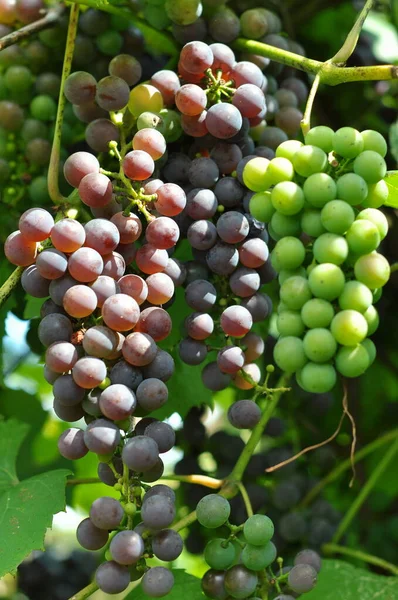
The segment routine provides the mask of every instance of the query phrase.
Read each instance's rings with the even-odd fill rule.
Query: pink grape
[[[103,382],[107,375],[107,371],[105,363],[101,359],[94,357],[83,357],[76,362],[72,369],[72,375],[76,384],[85,389],[91,389],[96,387]]]
[[[127,274],[119,279],[118,284],[120,288],[121,293],[126,294],[132,297],[140,306],[147,299],[148,293],[148,288],[147,284],[144,279],[137,275],[131,274]]]
[[[142,311],[139,317],[138,323],[136,324],[135,331],[143,332],[148,334],[157,342],[161,341],[167,337],[170,333],[172,328],[172,322],[170,316],[164,309],[157,307],[149,307]]]
[[[63,432],[59,438],[58,443],[58,448],[61,455],[65,458],[72,460],[76,460],[84,457],[88,453],[88,449],[84,442],[84,433],[81,429],[73,428],[69,428]]]
[[[143,128],[136,133],[133,138],[132,143],[134,150],[141,150],[149,154],[152,158],[155,161],[162,157],[166,151],[166,141],[163,135],[158,130],[151,128]]]
[[[156,193],[157,191],[164,183],[162,180],[158,179],[150,179],[144,184],[143,189],[145,194],[147,195],[151,195]]]
[[[135,259],[137,251],[137,247],[132,244],[119,244],[117,248],[117,253],[122,256],[124,260],[126,265],[130,265]]]
[[[78,221],[68,218],[66,218],[56,222],[51,232],[51,241],[56,249],[62,252],[71,253],[82,247],[85,241],[85,231],[83,226]]]
[[[106,299],[115,294],[119,293],[121,290],[119,285],[114,279],[110,277],[105,275],[100,275],[94,282],[90,284],[91,289],[94,291],[97,297],[97,306],[101,308]]]
[[[80,420],[84,415],[84,411],[81,404],[71,406],[67,406],[54,399],[53,405],[53,409],[56,415],[60,420],[68,422],[74,422]]]
[[[206,339],[213,333],[214,327],[214,322],[212,318],[209,314],[196,312],[188,316],[185,322],[185,327],[188,335],[193,339],[201,341]]]
[[[63,170],[65,178],[70,185],[77,189],[81,181],[85,176],[91,173],[99,173],[100,169],[100,165],[98,159],[91,153],[83,151],[79,151],[74,153],[67,158],[64,164],[64,168]]]
[[[4,245],[4,252],[9,262],[17,266],[29,266],[35,262],[37,251],[37,243],[27,240],[19,231],[15,231],[8,236]]]
[[[24,212],[19,219],[19,229],[25,239],[34,242],[43,241],[49,237],[54,226],[54,220],[51,214],[47,211],[41,208],[31,208]]]
[[[126,294],[120,293],[112,296],[105,301],[102,307],[102,316],[106,325],[112,329],[123,332],[131,330],[138,322],[140,315],[140,310],[139,306],[135,300]]]
[[[149,243],[144,245],[137,251],[136,258],[136,264],[141,271],[146,274],[152,274],[164,271],[167,265],[168,259],[168,254],[166,250],[157,248]]]
[[[95,250],[91,248],[83,247],[71,254],[69,258],[68,265],[69,272],[73,278],[80,282],[85,283],[94,281],[102,273],[104,265],[101,255]]]
[[[179,186],[173,183],[167,183],[162,185],[156,190],[157,198],[155,205],[156,210],[163,216],[172,217],[181,213],[186,205],[186,196],[184,190]]]
[[[146,238],[149,244],[153,245],[156,248],[166,250],[172,248],[178,241],[180,234],[179,228],[176,222],[172,218],[162,216],[155,219],[148,224],[146,231]]]
[[[99,406],[104,416],[115,421],[126,419],[134,412],[136,405],[136,399],[134,393],[126,386],[122,384],[113,384],[106,388],[101,394],[99,400]]]
[[[108,254],[116,248],[120,240],[120,235],[118,229],[114,223],[105,219],[97,219],[90,220],[84,227],[86,236],[85,246],[92,248],[102,255]]]
[[[219,351],[217,358],[217,364],[221,372],[232,375],[237,373],[243,366],[245,362],[245,357],[242,349],[237,346],[228,346]]]
[[[146,283],[148,288],[148,295],[147,299],[151,304],[158,305],[164,304],[170,300],[173,297],[175,289],[174,284],[172,280],[169,276],[164,273],[157,273],[152,275],[151,275],[146,279]]]
[[[194,41],[186,44],[182,49],[180,55],[180,61],[182,66],[189,72],[195,75],[203,76],[206,69],[211,67],[214,59],[212,51],[208,45],[199,41]]]
[[[49,296],[49,288],[50,282],[46,279],[41,276],[38,270],[35,265],[30,265],[29,267],[25,268],[21,278],[21,284],[26,293],[34,297],[45,298]]]
[[[148,179],[153,174],[155,167],[152,157],[146,152],[142,150],[134,150],[127,153],[124,158],[122,164],[124,174],[132,180],[141,181]]]
[[[99,173],[89,173],[82,178],[78,187],[79,195],[83,203],[88,206],[96,208],[105,206],[111,202],[113,193],[111,180],[106,175]]]
[[[89,328],[84,335],[82,344],[86,354],[99,358],[110,358],[118,347],[120,341],[118,332],[116,332],[104,326],[95,326]]]
[[[49,369],[57,373],[63,373],[71,370],[78,359],[78,354],[75,346],[68,342],[56,342],[48,346],[45,357],[45,362]]]
[[[225,309],[221,315],[220,324],[225,334],[234,337],[242,337],[249,332],[253,324],[253,320],[249,311],[243,307],[236,304]]]
[[[157,353],[157,347],[153,338],[148,334],[140,332],[134,332],[127,336],[123,345],[122,351],[124,359],[133,366],[141,367],[150,364],[154,359]]]
[[[196,115],[190,116],[182,113],[181,120],[181,125],[183,129],[186,134],[192,137],[198,138],[203,137],[208,134],[206,122],[207,111],[203,110],[202,112]]]
[[[89,287],[85,285],[76,285],[69,288],[65,294],[63,302],[63,306],[66,312],[71,316],[78,319],[86,317],[93,313],[97,306],[97,297],[94,291]]]
[[[102,274],[113,278],[118,281],[125,273],[126,265],[125,261],[122,255],[117,252],[112,252],[104,256],[103,257],[103,267]]]
[[[168,70],[159,70],[151,77],[150,84],[157,88],[161,92],[163,99],[165,107],[172,107],[174,103],[174,98],[176,93],[180,87],[180,82],[178,76],[174,71]]]
[[[55,249],[50,248],[45,250],[39,254],[36,260],[36,266],[41,276],[47,279],[53,280],[62,277],[65,273],[68,267],[68,260],[65,254]]]
[[[207,101],[207,97],[203,89],[197,85],[193,84],[185,84],[176,92],[175,101],[177,107],[183,115],[193,116],[198,115],[206,108]]]
[[[255,384],[259,384],[261,377],[261,372],[258,366],[254,363],[250,363],[245,365],[241,370],[248,375],[254,380],[254,384],[248,382],[239,372],[233,379],[235,386],[242,390],[248,390],[253,388]]]
[[[243,348],[246,347],[246,350],[244,351],[245,357],[245,363],[254,361],[261,356],[264,352],[265,348],[265,344],[263,339],[257,333],[252,332],[248,332],[241,340],[241,344]]]
[[[120,244],[130,244],[138,240],[142,232],[142,225],[140,220],[138,216],[131,212],[129,216],[124,216],[123,212],[119,212],[111,217],[111,221],[117,228],[119,232],[120,236]]]
[[[247,240],[239,247],[239,258],[241,263],[245,266],[251,268],[257,268],[264,264],[268,258],[269,254],[268,247],[266,243],[259,238],[252,238]]]

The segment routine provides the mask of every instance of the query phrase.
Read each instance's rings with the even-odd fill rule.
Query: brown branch
[[[58,21],[64,10],[63,4],[59,3],[49,9],[45,16],[23,27],[8,34],[0,39],[0,51],[7,47],[19,42],[24,39],[30,37],[30,36],[51,26]]]

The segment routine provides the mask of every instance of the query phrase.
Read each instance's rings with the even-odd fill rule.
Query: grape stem
[[[236,487],[237,486],[244,502],[247,513],[247,516],[250,517],[254,514],[253,510],[248,493],[245,487],[241,481],[237,482],[236,483]]]
[[[311,114],[316,94],[318,90],[320,83],[320,74],[319,71],[315,78],[311,87],[302,121],[301,122],[301,127],[304,138],[306,136],[311,127]]]
[[[196,484],[204,486],[213,489],[220,489],[223,485],[225,481],[218,479],[207,476],[194,474],[190,475],[175,475],[173,474],[160,477],[163,480],[178,481],[192,484]]]
[[[332,64],[340,64],[344,65],[353,53],[356,47],[364,23],[370,11],[375,3],[375,0],[367,0],[365,4],[348,35],[343,45],[337,53],[331,59]]]
[[[50,197],[55,204],[64,204],[68,200],[60,193],[58,178],[59,173],[60,153],[62,130],[63,119],[65,104],[64,88],[66,80],[70,73],[73,58],[75,41],[78,25],[79,5],[71,4],[67,36],[59,95],[57,112],[51,154],[48,173],[48,189]]]
[[[64,5],[61,3],[57,3],[47,11],[47,13],[41,18],[15,31],[13,31],[0,39],[0,51],[31,36],[32,35],[49,27],[58,21],[64,10]]]
[[[376,469],[372,473],[368,480],[363,487],[340,523],[333,537],[332,541],[335,545],[339,542],[359,510],[376,484],[379,479],[395,457],[398,450],[398,436],[378,464]]]
[[[338,477],[352,466],[352,462],[350,458],[338,464],[326,477],[325,477],[312,488],[302,501],[299,506],[300,509],[307,507],[321,492],[327,485],[337,479]],[[361,460],[384,445],[398,438],[398,429],[395,429],[378,438],[364,447],[355,454],[354,461],[357,462]]]
[[[85,599],[90,597],[94,592],[98,590],[98,585],[94,582],[92,582],[84,588],[77,593],[68,599],[71,600],[85,600]]]
[[[17,267],[5,281],[0,288],[0,309],[4,304],[5,303],[20,280],[25,267]]]
[[[89,477],[87,478],[76,478],[68,479],[66,483],[67,486],[71,486],[83,484],[92,484],[101,483],[101,479],[94,477]]]
[[[339,554],[347,556],[361,560],[369,564],[380,567],[394,575],[398,575],[398,567],[388,562],[383,559],[373,555],[368,554],[359,550],[348,548],[331,543],[327,543],[322,546],[322,549],[325,554]]]

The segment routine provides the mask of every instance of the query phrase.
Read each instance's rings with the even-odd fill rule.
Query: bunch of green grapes
[[[389,230],[387,220],[380,208],[388,199],[388,188],[385,181],[387,145],[383,137],[374,130],[358,131],[347,126],[334,132],[328,127],[320,126],[311,129],[305,137],[305,144],[293,140],[284,142],[276,149],[276,157],[270,161],[259,157],[248,162],[243,173],[245,185],[257,193],[250,200],[250,211],[254,217],[269,224],[269,233],[276,243],[271,255],[272,264],[279,274],[280,300],[276,325],[280,335],[274,350],[275,363],[284,371],[296,374],[297,382],[306,392],[320,393],[330,391],[336,383],[337,372],[346,377],[356,377],[364,373],[376,358],[375,344],[368,338],[377,330],[379,319],[375,304],[380,297],[382,288],[389,280],[390,268],[385,256],[376,251]]]

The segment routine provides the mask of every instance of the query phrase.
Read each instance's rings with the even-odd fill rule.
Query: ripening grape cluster
[[[387,144],[378,132],[371,130],[361,132],[346,126],[335,132],[327,127],[319,126],[308,131],[304,144],[295,140],[284,142],[277,148],[275,158],[270,161],[260,157],[249,161],[243,171],[243,180],[250,189],[257,192],[250,200],[250,209],[253,216],[269,224],[268,232],[276,242],[271,254],[271,263],[279,274],[280,300],[276,325],[280,336],[274,349],[274,361],[284,371],[296,374],[297,383],[306,391],[316,393],[328,392],[335,386],[338,373],[346,377],[356,377],[364,373],[376,357],[376,348],[369,337],[377,330],[379,319],[375,304],[380,297],[382,288],[389,280],[390,268],[385,257],[377,251],[388,230],[387,218],[379,209],[388,198],[388,188],[385,182]]]
[[[204,558],[210,568],[202,577],[202,589],[207,597],[215,599],[231,598],[238,599],[258,597],[265,582],[258,576],[277,559],[277,549],[271,540],[274,533],[274,524],[268,516],[261,514],[253,514],[239,528],[232,530],[228,537],[214,537],[207,544],[204,550]],[[315,586],[321,566],[321,560],[318,554],[311,550],[302,550],[295,558],[293,567],[285,566],[277,575],[267,582],[272,587],[277,580],[282,595],[276,596],[275,600],[289,600],[294,597],[288,593],[301,594],[311,591]],[[199,523],[206,529],[217,529],[227,522],[231,509],[228,500],[216,494],[210,494],[201,499],[196,508]]]

